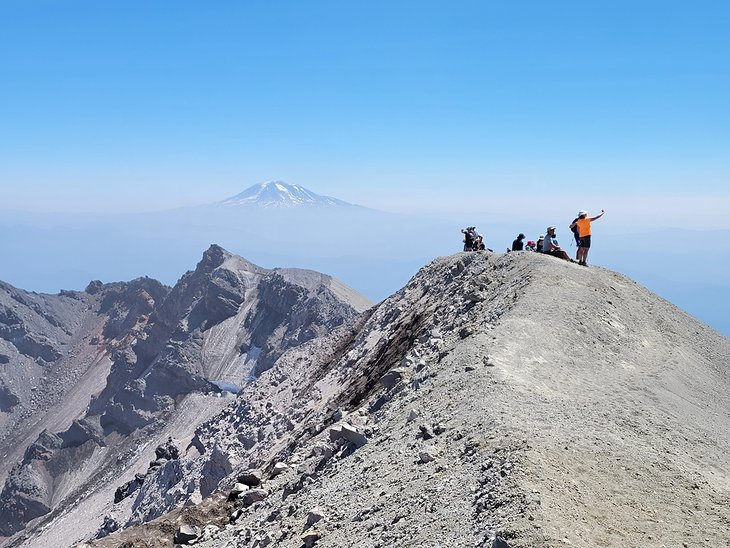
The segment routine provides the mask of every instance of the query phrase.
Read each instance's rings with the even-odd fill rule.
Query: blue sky
[[[490,2],[186,2],[2,0],[0,10],[0,209],[119,211],[163,208],[216,201],[266,179],[280,179],[372,207],[413,211],[510,209],[545,195],[557,204],[572,199],[569,210],[607,205],[631,219],[646,208],[677,213],[666,225],[708,227],[698,216],[712,209],[716,225],[730,227],[730,32],[730,4],[723,2],[620,1]]]

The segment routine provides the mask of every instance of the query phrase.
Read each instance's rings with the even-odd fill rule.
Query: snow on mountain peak
[[[331,197],[319,195],[299,185],[292,185],[282,181],[274,180],[251,186],[239,194],[217,203],[221,206],[248,206],[268,208],[286,208],[306,206],[325,207],[323,206],[349,207],[353,205]]]

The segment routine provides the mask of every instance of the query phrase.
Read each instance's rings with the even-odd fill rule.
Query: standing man
[[[594,217],[590,218],[585,210],[580,211],[578,218],[575,222],[570,225],[571,230],[575,227],[578,231],[580,242],[577,253],[578,263],[583,266],[587,266],[587,258],[591,242],[591,222],[601,218],[606,212],[602,209],[600,214]]]
[[[464,247],[465,252],[469,251],[473,251],[474,242],[475,238],[473,230],[474,227],[469,227],[460,230],[464,235],[464,241],[463,239]]]

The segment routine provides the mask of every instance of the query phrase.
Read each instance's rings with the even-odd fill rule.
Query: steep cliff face
[[[119,346],[143,328],[156,301],[163,299],[170,289],[153,280],[142,278],[130,282],[107,284],[92,282],[84,292],[64,291],[59,295],[41,295],[20,290],[0,283],[0,352],[5,358],[0,366],[0,393],[3,397],[0,419],[0,438],[3,455],[0,466],[2,481],[11,472],[0,497],[0,534],[7,535],[21,530],[25,522],[49,511],[53,504],[54,484],[59,468],[53,457],[58,450],[79,446],[89,439],[100,440],[92,422],[77,421],[84,413],[92,395],[102,387],[110,367],[109,355]]]
[[[63,506],[71,495],[110,487],[104,479],[118,477],[118,471],[144,459],[140,447],[152,436],[166,437],[176,420],[183,420],[190,429],[225,404],[220,392],[234,392],[276,360],[287,347],[300,344],[333,327],[354,319],[369,303],[331,278],[302,270],[297,277],[263,269],[214,245],[206,251],[196,269],[185,274],[171,290],[148,278],[117,284],[91,283],[84,292],[66,292],[59,296],[36,296],[3,285],[6,304],[0,299],[0,354],[6,357],[0,389],[4,435],[2,447],[8,463],[16,463],[0,495],[0,535],[11,535],[23,529],[28,521]],[[47,418],[39,421],[35,393],[42,394]],[[14,386],[36,384],[36,378],[48,384],[48,388],[16,390]],[[30,430],[22,431],[22,424],[34,424]]]
[[[0,479],[4,480],[8,467],[20,457],[27,446],[46,428],[58,431],[65,429],[86,407],[89,397],[108,373],[110,352],[143,326],[154,303],[164,297],[170,289],[152,280],[143,278],[127,283],[103,284],[93,281],[84,292],[64,291],[59,295],[44,295],[26,292],[0,282],[0,424],[0,445],[3,453],[0,462]]]
[[[91,406],[90,413],[100,413],[102,426],[107,434],[113,431],[127,434],[154,421],[160,412],[170,409],[179,396],[192,392],[216,391],[222,386],[234,391],[252,377],[267,369],[287,348],[301,344],[354,317],[369,304],[359,296],[351,302],[343,300],[328,287],[335,282],[330,278],[313,272],[282,270],[268,271],[230,254],[218,246],[211,246],[195,270],[184,275],[157,309],[153,311],[145,328],[128,344],[120,347],[115,357],[107,388]]]
[[[285,352],[223,408],[177,441],[182,450],[177,462],[157,469],[135,494],[113,510],[122,530],[88,545],[107,548],[129,545],[169,548],[182,526],[197,547],[220,548],[236,545],[296,547],[385,546],[472,546],[495,547],[727,545],[730,519],[730,422],[726,396],[730,383],[730,341],[624,277],[603,269],[582,267],[533,253],[474,254],[440,258],[420,271],[402,290],[351,323]],[[91,526],[84,532],[60,518],[46,523],[47,530],[29,538],[26,545],[47,546],[60,535],[94,536]]]

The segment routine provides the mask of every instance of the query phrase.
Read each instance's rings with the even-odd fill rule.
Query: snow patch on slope
[[[355,207],[351,204],[331,197],[319,195],[299,185],[291,185],[281,181],[268,181],[250,187],[239,194],[217,203],[221,206],[225,207],[238,206],[247,206],[269,208],[288,208],[306,206],[329,207]]]

